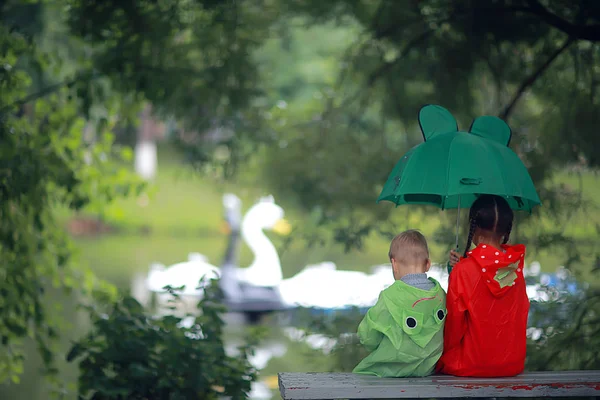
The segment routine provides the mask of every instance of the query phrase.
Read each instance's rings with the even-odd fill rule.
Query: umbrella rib
[[[450,170],[452,163],[452,149],[456,138],[459,133],[455,133],[450,143],[448,151],[448,158],[446,170],[446,175],[445,183],[446,187],[445,187],[443,192],[447,194],[443,197],[443,205],[442,210],[445,210],[445,204],[447,200],[449,197],[449,191]]]

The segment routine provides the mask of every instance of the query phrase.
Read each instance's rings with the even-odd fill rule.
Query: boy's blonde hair
[[[389,256],[391,262],[392,257],[398,263],[402,265],[421,265],[427,262],[429,258],[429,252],[426,238],[417,230],[408,230],[399,234],[392,240],[388,256]]]

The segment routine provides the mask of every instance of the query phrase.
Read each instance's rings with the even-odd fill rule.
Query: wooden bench
[[[346,373],[278,373],[279,389],[283,400],[368,399],[427,398],[470,398],[523,397],[600,397],[600,371],[564,371],[562,372],[532,372],[509,378],[462,378],[444,375],[435,375],[423,378],[405,378],[401,379],[383,378]]]

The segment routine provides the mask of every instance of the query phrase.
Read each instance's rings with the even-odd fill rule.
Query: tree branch
[[[362,96],[365,102],[367,100],[363,95],[366,89],[367,91],[372,88],[376,81],[383,76],[406,55],[411,50],[422,41],[423,41],[436,31],[429,29],[415,38],[405,46],[400,55],[393,60],[388,62],[383,62],[381,66],[371,73],[368,78],[365,86],[361,86],[356,92],[351,94],[346,98],[342,102],[338,107],[334,107],[334,99],[332,98],[326,103],[325,110],[321,114],[321,119],[335,108],[344,108],[352,104]],[[338,79],[338,86],[341,86],[348,72],[347,70],[343,70]],[[350,58],[349,51],[348,49],[344,58]]]
[[[425,40],[436,31],[431,29],[424,32],[420,35],[416,37],[405,46],[400,55],[393,60],[385,63],[376,70],[370,74],[367,84],[368,87],[372,87],[378,78],[386,74],[389,70],[406,56],[410,50],[411,50],[417,45]]]
[[[378,6],[372,21],[370,30],[371,29],[373,32],[377,32],[377,27],[379,23],[380,19],[383,14],[384,8],[384,6],[386,2],[385,0],[380,0],[380,2]],[[377,34],[374,35],[377,36]]]
[[[600,41],[600,24],[590,25],[577,25],[570,22],[549,11],[537,0],[529,0],[529,6],[523,7],[510,7],[505,10],[509,11],[522,12],[540,17],[542,21],[567,34],[575,39],[586,40],[594,42]]]
[[[543,74],[556,58],[574,42],[575,38],[569,37],[562,46],[555,51],[542,65],[523,81],[517,90],[512,99],[499,115],[499,117],[505,120],[508,119],[518,101],[529,87],[533,85],[538,78]]]
[[[341,107],[345,107],[357,100],[364,91],[363,90],[372,88],[376,81],[387,74],[392,67],[394,66],[406,56],[410,50],[433,34],[435,31],[430,29],[424,32],[420,35],[416,37],[405,46],[400,55],[393,60],[388,62],[384,62],[381,66],[371,73],[368,78],[365,87],[361,87],[354,95],[348,98],[342,103]]]
[[[48,86],[39,91],[26,96],[0,108],[0,113],[8,112],[11,108],[21,106],[44,97],[57,91],[64,87],[70,87],[84,79],[94,80],[103,77],[112,78],[112,74],[105,74],[90,72],[88,71],[78,74],[75,78]],[[188,75],[195,76],[199,75],[200,71],[188,68],[162,68],[158,67],[137,65],[135,70],[139,73],[144,72],[149,72],[157,74],[169,74]]]
[[[92,76],[88,73],[79,75],[73,79],[58,83],[44,88],[39,91],[28,95],[10,104],[6,105],[0,109],[0,114],[8,111],[12,108],[22,106],[30,102],[46,96],[55,92],[59,90],[64,87],[69,87],[73,85],[82,79],[88,77]]]

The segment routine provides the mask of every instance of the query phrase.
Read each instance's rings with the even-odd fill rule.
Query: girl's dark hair
[[[469,233],[467,243],[463,257],[467,257],[468,250],[470,249],[476,228],[494,233],[503,237],[503,245],[508,242],[512,228],[513,222],[513,212],[508,203],[503,197],[492,195],[480,195],[477,199],[471,206],[469,216]]]

